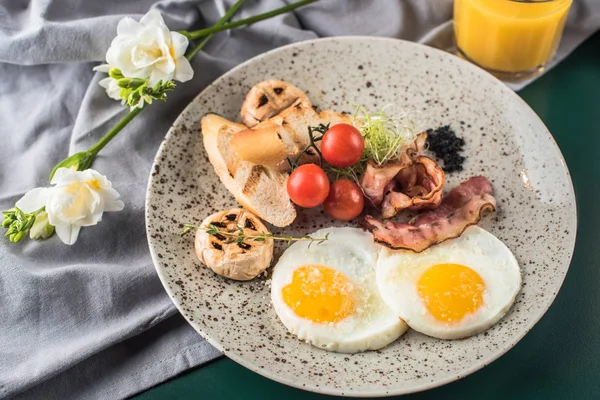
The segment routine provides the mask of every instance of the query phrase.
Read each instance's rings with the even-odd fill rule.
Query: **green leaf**
[[[83,171],[89,168],[95,159],[96,153],[89,151],[85,151],[76,153],[63,160],[56,165],[51,172],[50,177],[50,181],[51,181],[56,171],[60,168],[70,168],[74,169],[78,171]]]

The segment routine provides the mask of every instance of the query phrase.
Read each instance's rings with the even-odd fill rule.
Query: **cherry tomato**
[[[287,183],[287,191],[290,198],[295,204],[305,208],[311,208],[322,204],[329,194],[330,186],[329,179],[322,168],[314,164],[304,164],[295,169],[289,177]]]
[[[349,221],[359,216],[364,208],[364,195],[359,185],[352,181],[345,179],[340,179],[331,184],[329,194],[324,203],[325,212],[330,216],[335,219],[343,221]]]
[[[353,165],[361,159],[364,149],[364,140],[359,130],[351,125],[342,123],[334,125],[326,131],[322,139],[321,144],[321,150],[323,158],[330,164],[336,167],[348,167]]]

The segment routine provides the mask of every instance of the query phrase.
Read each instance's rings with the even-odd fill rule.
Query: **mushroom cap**
[[[236,280],[244,281],[253,279],[269,267],[273,256],[273,239],[269,238],[261,242],[252,240],[245,240],[239,244],[229,236],[208,234],[204,229],[198,229],[195,238],[195,251],[199,260],[209,268],[219,275]],[[205,219],[199,227],[207,228],[212,224],[222,231],[233,233],[239,232],[239,228],[247,235],[256,235],[261,233],[270,234],[269,230],[255,215],[244,209],[236,208],[215,213]]]
[[[261,82],[253,86],[248,93],[242,106],[241,111],[242,122],[250,128],[278,114],[299,100],[302,102],[303,106],[312,107],[311,102],[305,92],[288,82],[274,79]]]

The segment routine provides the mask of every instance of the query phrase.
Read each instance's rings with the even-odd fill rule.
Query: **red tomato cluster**
[[[326,213],[333,218],[344,221],[348,221],[360,215],[364,207],[364,200],[363,193],[358,184],[346,179],[337,180],[330,185],[329,179],[322,168],[314,164],[305,164],[295,169],[288,179],[287,190],[291,200],[296,204],[305,208],[311,208],[323,204]],[[321,151],[323,159],[332,166],[343,168],[352,166],[361,159],[364,149],[364,141],[359,131],[353,126],[346,124],[336,124],[326,131],[321,141]]]

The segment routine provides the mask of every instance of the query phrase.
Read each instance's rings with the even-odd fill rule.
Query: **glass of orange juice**
[[[542,71],[557,49],[572,0],[454,0],[454,30],[459,55],[505,80],[512,81],[530,77]]]

